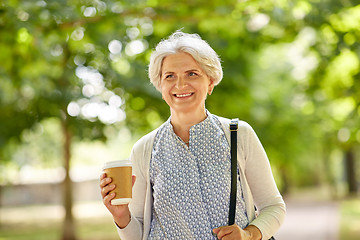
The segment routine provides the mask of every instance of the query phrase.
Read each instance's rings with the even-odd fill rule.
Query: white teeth
[[[176,94],[176,97],[186,97],[192,95],[192,93],[187,93],[189,94]]]

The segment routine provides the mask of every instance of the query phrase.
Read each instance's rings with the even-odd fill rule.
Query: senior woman
[[[242,151],[238,151],[238,175],[235,225],[227,226],[230,196],[231,169],[228,125],[230,120],[211,114],[205,107],[205,100],[222,78],[223,74],[219,58],[213,49],[196,34],[186,34],[178,30],[167,39],[160,42],[151,56],[149,67],[149,77],[151,82],[161,93],[163,98],[170,108],[171,117],[158,128],[140,139],[134,146],[130,158],[133,163],[133,198],[130,204],[117,206],[110,204],[115,195],[109,192],[115,188],[111,179],[104,174],[99,178],[103,202],[113,216],[121,240],[160,239],[223,239],[252,240],[269,239],[281,225],[285,214],[285,204],[276,186],[266,154],[253,129],[243,121],[239,121],[238,142]],[[255,205],[260,213],[255,217]]]

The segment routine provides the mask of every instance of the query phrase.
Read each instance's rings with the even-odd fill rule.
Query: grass
[[[17,225],[3,223],[0,229],[0,240],[27,240],[31,239],[42,240],[57,240],[61,239],[61,231],[62,225],[61,221],[52,221],[50,222],[31,222],[24,224]],[[119,239],[116,230],[115,226],[109,218],[89,218],[85,219],[76,220],[76,235],[78,240],[110,240]]]
[[[88,221],[89,220],[84,220],[80,221],[78,225],[79,225],[78,232],[79,239],[94,240],[110,240],[119,239],[116,229],[116,228],[112,220],[110,221],[106,220],[91,219],[92,223],[90,225]]]
[[[43,240],[60,239],[60,227],[53,223],[49,224],[43,223],[44,224],[34,223],[27,223],[29,224],[15,225],[3,224],[0,229],[0,240],[21,240],[30,239]]]
[[[62,221],[64,216],[64,212],[61,206],[55,205],[31,205],[29,206],[7,207],[0,209],[0,240],[59,240],[62,236]],[[99,200],[94,202],[88,202],[76,203],[73,210],[75,221],[75,228],[77,240],[110,240],[119,239],[111,215],[102,204]]]
[[[356,199],[346,200],[341,203],[340,206],[340,214],[341,218],[340,231],[340,235],[339,240],[359,240],[360,238],[360,199],[358,198]]]

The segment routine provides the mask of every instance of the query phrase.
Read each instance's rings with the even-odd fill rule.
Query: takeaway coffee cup
[[[111,202],[112,205],[120,205],[127,204],[131,201],[132,195],[132,166],[130,160],[120,160],[116,161],[105,162],[103,169],[107,176],[112,178],[112,184],[115,184],[116,188],[109,193],[115,192],[115,198]]]

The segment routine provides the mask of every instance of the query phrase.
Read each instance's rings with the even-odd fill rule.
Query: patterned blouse
[[[150,181],[152,185],[154,201],[152,212],[151,230],[148,239],[218,239],[212,235],[212,229],[228,224],[228,214],[229,210],[231,177],[230,148],[220,122],[217,117],[207,112],[208,118],[190,128],[189,147],[175,134],[169,118],[157,134],[155,138],[150,165]],[[237,209],[235,223],[243,229],[249,224],[245,208],[241,187],[238,180]]]

